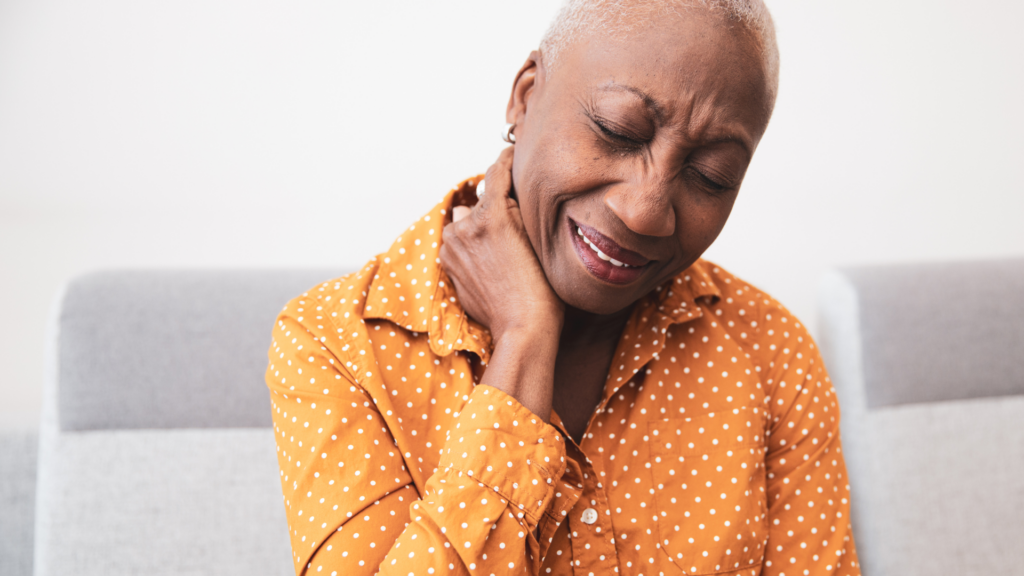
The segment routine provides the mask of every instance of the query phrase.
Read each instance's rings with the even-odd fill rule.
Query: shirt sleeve
[[[491,574],[536,573],[540,551],[533,531],[555,495],[554,486],[566,470],[565,445],[555,428],[539,420],[513,398],[490,386],[477,385],[449,430],[436,473],[417,489],[392,434],[370,395],[317,336],[286,308],[275,327],[266,379],[270,390],[280,472],[296,574],[352,575],[357,574]]]
[[[766,313],[762,314],[757,354],[766,391],[768,421],[766,465],[769,532],[763,574],[780,576],[809,574],[856,575],[860,573],[850,521],[849,485],[839,434],[840,413],[836,395],[815,343],[806,330],[789,312],[775,302],[769,302]]]

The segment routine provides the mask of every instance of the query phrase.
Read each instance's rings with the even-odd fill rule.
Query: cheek
[[[551,221],[555,207],[550,205],[550,192],[545,188],[550,179],[545,177],[543,165],[536,165],[529,161],[529,154],[519,154],[518,148],[517,153],[513,160],[513,181],[523,225],[534,251],[542,262],[546,259],[546,254],[551,248]]]
[[[699,257],[717,238],[727,221],[736,198],[736,193],[732,192],[721,196],[712,196],[703,191],[695,191],[688,195],[685,200],[677,210],[677,225],[678,237],[684,253],[684,257]]]
[[[593,134],[574,120],[560,123],[541,132],[531,132],[529,141],[517,145],[514,167],[516,176],[524,178],[532,184],[543,182],[550,188],[568,191],[579,188],[581,183],[589,179],[598,168],[606,164],[608,160],[602,152],[594,149]]]
[[[557,133],[551,134],[545,133],[541,139],[532,139],[528,142],[517,143],[512,168],[514,186],[517,193],[524,224],[538,254],[554,247],[546,245],[540,233],[549,235],[557,233],[560,202],[588,184],[587,171],[580,165],[585,158],[572,143],[573,139]]]

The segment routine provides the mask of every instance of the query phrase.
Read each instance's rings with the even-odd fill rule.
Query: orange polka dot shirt
[[[638,302],[619,343],[603,394],[579,445],[568,436],[555,413],[547,424],[500,390],[478,383],[492,351],[488,333],[466,316],[438,261],[441,229],[449,221],[453,198],[472,193],[478,177],[464,182],[360,271],[325,282],[288,303],[276,321],[267,370],[282,485],[296,573],[333,576],[377,573],[402,575],[601,574],[651,575],[688,574],[854,575],[860,573],[849,521],[849,487],[840,441],[837,398],[815,345],[802,324],[775,300],[709,262],[701,261]]]

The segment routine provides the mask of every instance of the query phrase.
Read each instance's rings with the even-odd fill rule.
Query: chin
[[[631,306],[649,291],[642,292],[636,295],[622,293],[623,291],[612,288],[606,289],[585,285],[590,283],[585,279],[581,281],[568,281],[563,283],[557,282],[553,283],[553,287],[556,293],[566,306],[595,315],[609,315],[617,313]]]

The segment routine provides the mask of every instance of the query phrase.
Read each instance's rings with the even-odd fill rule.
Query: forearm
[[[531,547],[536,555],[536,543],[525,536],[531,529],[526,516],[518,517],[502,495],[457,470],[440,471],[431,478],[426,487],[429,492],[413,503],[406,512],[410,523],[395,540],[380,565],[379,575],[429,574],[432,568],[437,573],[449,574],[454,569],[457,574],[523,573],[527,568],[526,558]]]
[[[540,557],[540,545],[533,534],[541,518],[555,497],[555,487],[565,471],[564,445],[559,434],[508,396],[486,386],[478,386],[460,413],[443,448],[438,470],[428,479],[421,496],[408,509],[409,524],[396,539],[380,566],[382,574],[443,573],[493,574],[535,573]]]
[[[349,575],[374,574],[405,576],[411,572],[418,574],[472,574],[513,573],[507,568],[510,562],[522,573],[526,567],[527,543],[522,536],[526,521],[509,514],[507,502],[500,495],[478,483],[459,478],[458,472],[440,470],[427,484],[428,493],[419,498],[413,485],[407,485],[368,505],[332,531],[322,543],[301,542],[298,548],[309,548],[313,554],[300,564],[296,573],[312,575]]]
[[[540,547],[533,533],[555,497],[555,487],[565,471],[564,445],[558,432],[501,391],[482,385],[476,387],[451,426],[436,470],[419,493],[408,474],[392,465],[380,466],[392,449],[368,457],[373,446],[392,444],[389,435],[350,432],[338,438],[348,459],[314,458],[319,477],[296,473],[295,461],[288,460],[295,448],[279,452],[290,529],[298,574],[365,574],[372,573],[393,574],[462,574],[521,573],[535,569]],[[280,438],[300,437],[312,441],[311,429],[282,412],[274,412]],[[383,425],[369,406],[365,408],[373,418],[365,420],[359,410],[334,403],[336,411],[350,421],[373,422],[365,431]],[[570,501],[559,501],[560,507],[571,507],[578,495],[564,484],[558,488]],[[299,446],[295,458],[310,453]],[[330,477],[328,486],[319,481]]]

